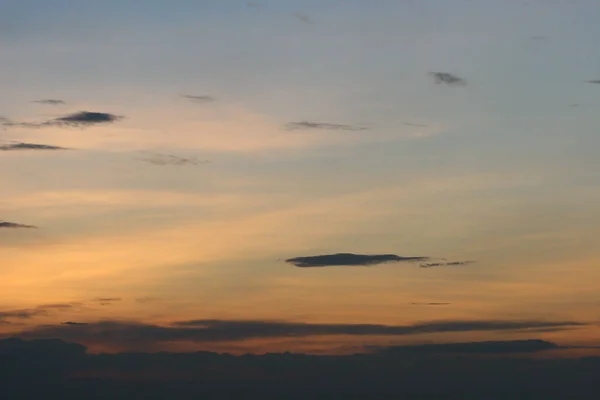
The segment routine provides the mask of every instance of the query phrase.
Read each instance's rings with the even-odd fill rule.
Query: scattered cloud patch
[[[36,226],[23,224],[5,221],[1,221],[0,219],[0,228],[12,228],[16,229],[21,228],[37,228]]]
[[[52,105],[62,105],[66,104],[66,102],[62,100],[56,99],[44,99],[40,100],[37,100],[33,101],[34,103]]]
[[[422,268],[428,268],[444,266],[461,266],[471,264],[475,262],[476,261],[469,260],[465,261],[455,261],[449,262],[443,261],[445,262],[424,263],[419,266]]]
[[[367,130],[367,127],[354,126],[352,125],[318,122],[300,121],[298,122],[291,122],[285,125],[285,130],[306,130],[310,129],[325,130],[333,130],[356,131],[360,131]]]
[[[29,150],[68,150],[68,148],[61,147],[57,146],[29,143],[20,142],[14,143],[4,145],[0,145],[0,151],[8,151]]]
[[[412,305],[421,306],[442,306],[449,305],[452,303],[446,302],[414,302],[410,304]]]
[[[63,325],[78,326],[84,326],[89,324],[87,323],[75,322],[69,321],[68,321],[60,323]]]
[[[600,80],[590,80],[586,82],[590,83],[595,84],[600,84]]]
[[[466,80],[455,75],[450,73],[442,72],[430,72],[431,75],[434,79],[436,84],[440,84],[443,83],[452,86],[463,86],[467,84]]]
[[[310,256],[304,256],[287,259],[285,261],[297,267],[301,267],[305,268],[310,267],[348,266],[365,266],[395,262],[421,262],[430,260],[430,257],[415,256],[417,257],[405,257],[392,254],[381,254],[367,255],[348,253],[335,253],[337,254]]]
[[[163,299],[155,297],[142,297],[140,298],[136,298],[135,301],[139,303],[151,303],[156,302],[163,301]]]
[[[194,95],[184,95],[181,97],[183,97],[193,102],[200,103],[204,103],[215,102],[217,99],[211,96],[204,95],[200,96]]]
[[[209,163],[209,161],[201,159],[197,157],[183,157],[170,154],[152,154],[138,159],[151,164],[158,165],[174,165],[178,166],[189,165],[197,165]]]
[[[305,23],[308,24],[312,24],[313,22],[312,18],[305,14],[300,12],[296,12],[292,14],[292,16],[300,21]]]

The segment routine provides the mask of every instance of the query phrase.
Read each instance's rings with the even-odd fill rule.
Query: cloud
[[[37,309],[54,310],[68,310],[78,306],[79,306],[83,305],[80,303],[59,303],[55,304],[47,304],[38,306]]]
[[[589,82],[587,83],[600,84],[600,80],[591,80],[586,82]]]
[[[0,151],[7,151],[28,150],[68,150],[68,148],[59,147],[57,146],[38,144],[19,142],[20,143],[15,143],[4,145],[0,145]]]
[[[66,102],[62,100],[54,99],[41,99],[43,100],[38,100],[32,101],[35,103],[51,105],[62,105],[66,104]]]
[[[364,266],[395,262],[415,262],[426,261],[431,258],[419,256],[415,257],[405,257],[392,254],[386,254],[366,255],[347,253],[338,253],[329,255],[306,256],[291,258],[284,261],[299,267],[316,267],[339,266]]]
[[[82,126],[88,126],[97,124],[101,124],[112,123],[117,121],[123,118],[109,113],[97,112],[82,111],[65,116],[55,119],[46,123],[52,125],[59,125]]]
[[[307,24],[312,24],[313,22],[312,18],[307,15],[303,13],[297,12],[296,12],[292,14],[293,17]]]
[[[68,321],[60,323],[63,325],[78,326],[84,326],[89,324],[87,323],[75,322],[69,321]]]
[[[139,303],[149,303],[163,301],[163,299],[155,297],[143,297],[139,298],[136,298],[135,301]]]
[[[14,229],[21,228],[38,228],[35,226],[22,224],[4,221],[0,220],[0,228],[16,228]]]
[[[193,102],[200,103],[204,103],[215,102],[217,99],[211,96],[204,95],[200,96],[192,95],[184,95],[181,97],[183,97]]]
[[[455,354],[502,354],[531,353],[548,350],[558,349],[560,346],[550,342],[538,339],[530,339],[528,340],[500,341],[470,342],[466,343],[454,343],[432,344],[405,346],[395,346],[380,348],[381,353],[393,354],[412,353],[418,352],[422,354],[425,353],[442,354],[446,353]]]
[[[63,325],[53,325],[39,326],[19,334],[23,338],[57,338],[80,343],[113,346],[135,346],[143,344],[154,346],[161,342],[186,341],[200,343],[210,343],[240,341],[251,339],[290,338],[343,335],[354,336],[403,336],[430,333],[502,331],[518,331],[539,328],[558,331],[568,328],[585,326],[587,324],[570,321],[543,321],[529,320],[525,321],[497,320],[455,320],[425,322],[408,325],[346,324],[318,324],[295,322],[243,320],[201,320],[180,321],[168,326],[160,326],[133,322],[111,321],[100,321],[83,326],[79,329],[72,330]]]
[[[94,301],[101,302],[117,302],[122,300],[122,298],[118,298],[108,297],[105,298],[101,297],[97,297],[99,298],[95,298]]]
[[[290,130],[312,129],[331,130],[359,131],[366,130],[368,129],[365,127],[355,126],[343,124],[328,123],[318,122],[301,121],[297,122],[291,122],[285,125],[285,129]]]
[[[448,85],[459,86],[463,86],[467,84],[466,80],[459,77],[450,73],[440,72],[430,72],[434,79],[436,84],[444,83]]]
[[[37,317],[43,316],[47,316],[51,314],[51,312],[72,310],[71,309],[82,304],[80,303],[58,303],[56,304],[48,304],[40,305],[34,308],[3,311],[0,311],[0,320],[6,323],[6,319],[31,319]]]
[[[469,260],[465,261],[459,261],[445,262],[425,263],[420,264],[421,269],[422,268],[427,268],[443,266],[459,266],[471,264],[475,262],[476,261]]]
[[[416,305],[429,306],[438,306],[449,305],[452,303],[446,302],[414,302],[410,304],[412,305]]]
[[[174,165],[178,166],[187,165],[198,165],[208,163],[210,161],[201,159],[197,157],[183,157],[170,154],[151,154],[147,156],[139,159],[140,160],[151,164],[158,165]]]

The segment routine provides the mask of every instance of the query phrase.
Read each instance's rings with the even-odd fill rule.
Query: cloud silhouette
[[[69,321],[68,321],[60,323],[63,325],[78,326],[84,326],[89,324],[87,323],[75,322]]]
[[[157,165],[174,165],[178,166],[189,165],[197,165],[204,164],[209,162],[208,160],[204,160],[197,157],[183,157],[170,154],[151,154],[145,157],[139,158],[139,160],[152,164]]]
[[[66,102],[62,100],[54,99],[41,99],[43,100],[38,100],[32,101],[35,103],[51,105],[62,105],[66,104]]]
[[[464,86],[467,82],[463,79],[457,76],[450,73],[442,72],[432,72],[430,73],[434,79],[436,84],[440,84],[443,83],[452,86]]]
[[[68,150],[68,148],[61,147],[49,145],[38,144],[19,142],[20,143],[15,143],[4,145],[0,145],[0,151],[8,151],[29,150]]]
[[[457,266],[468,265],[473,263],[476,262],[471,260],[467,260],[465,261],[440,262],[428,263],[424,263],[420,264],[421,269],[422,268],[428,268],[444,266]]]
[[[16,229],[21,228],[37,228],[36,226],[30,225],[21,224],[12,222],[4,221],[0,220],[0,228],[12,228]]]
[[[112,297],[98,297],[94,299],[94,301],[101,302],[117,302],[122,300],[122,298]]]
[[[430,257],[415,256],[417,257],[405,257],[392,254],[383,254],[367,255],[348,253],[337,253],[337,254],[310,256],[306,256],[291,258],[284,261],[296,266],[305,268],[310,267],[346,266],[365,266],[395,262],[420,262],[430,260]]]
[[[217,99],[211,96],[204,95],[200,96],[194,95],[184,95],[181,97],[183,97],[193,102],[200,103],[207,103],[216,101]]]
[[[410,304],[412,305],[431,306],[440,306],[449,305],[452,303],[446,302],[414,302]]]
[[[295,322],[243,320],[201,320],[182,321],[166,326],[153,325],[134,322],[112,321],[101,321],[82,326],[74,331],[63,325],[51,325],[39,326],[23,332],[19,336],[23,338],[55,338],[82,343],[91,343],[116,346],[134,346],[142,344],[154,346],[161,342],[185,341],[201,343],[229,342],[255,339],[345,335],[350,336],[403,336],[430,333],[456,332],[517,331],[540,328],[556,331],[587,325],[583,323],[570,321],[502,320],[452,320],[423,322],[410,325],[344,324],[318,324]]]
[[[97,112],[82,111],[75,113],[49,121],[47,124],[54,125],[86,126],[101,124],[112,123],[117,121],[123,118],[109,113]]]
[[[508,354],[531,353],[562,348],[558,344],[538,339],[530,339],[528,340],[500,341],[468,342],[469,343],[453,343],[431,344],[404,346],[376,347],[381,353],[386,354],[418,353],[443,354]]]
[[[600,84],[600,80],[590,80],[586,82],[590,83],[595,84]]]
[[[308,129],[331,130],[357,131],[367,130],[367,127],[362,127],[343,124],[339,124],[319,122],[300,121],[298,122],[291,122],[285,125],[285,129],[290,130],[303,130]]]

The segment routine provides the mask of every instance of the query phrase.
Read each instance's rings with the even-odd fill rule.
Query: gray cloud
[[[307,24],[312,24],[313,22],[312,18],[305,14],[300,12],[296,12],[292,14],[293,17]]]
[[[475,262],[476,261],[469,260],[465,261],[440,262],[428,263],[423,263],[419,266],[422,268],[427,268],[443,266],[459,266],[471,264]]]
[[[410,304],[412,305],[427,306],[440,306],[449,305],[452,303],[446,302],[414,302]]]
[[[35,103],[51,105],[62,105],[66,104],[66,102],[62,100],[54,99],[41,99],[43,100],[38,100],[32,101]]]
[[[84,326],[89,324],[87,323],[82,323],[78,322],[66,321],[61,323],[62,325],[79,326]]]
[[[392,254],[383,254],[367,255],[348,253],[337,253],[337,254],[310,256],[306,256],[291,258],[284,261],[298,267],[317,267],[340,266],[364,266],[395,262],[421,262],[430,260],[430,258],[421,256],[413,257],[405,257]]]
[[[193,102],[200,103],[207,103],[216,101],[217,99],[211,96],[204,95],[200,96],[194,95],[184,95],[181,97],[183,97]]]
[[[429,125],[420,124],[408,123],[404,123],[404,125],[418,127],[426,127]]]
[[[170,154],[151,154],[145,157],[139,158],[139,160],[152,164],[157,165],[174,165],[178,166],[189,165],[197,165],[204,164],[209,162],[208,160],[204,160],[197,157],[183,157]]]
[[[66,148],[49,145],[38,144],[19,142],[20,143],[15,143],[4,145],[0,145],[0,151],[8,151],[29,150],[69,150]]]
[[[210,320],[180,321],[169,326],[161,326],[130,322],[106,321],[90,323],[75,330],[63,325],[54,325],[40,326],[24,332],[20,336],[24,338],[55,338],[84,343],[99,343],[116,345],[178,341],[207,342],[223,342],[262,338],[304,337],[341,335],[360,336],[376,335],[381,336],[402,336],[429,333],[490,331],[514,331],[541,328],[557,331],[567,328],[587,326],[586,324],[572,321],[505,321],[484,320],[464,321],[435,321],[406,325],[348,324],[320,324],[274,321]]]
[[[600,80],[591,80],[586,82],[589,82],[587,83],[600,84]]]
[[[434,79],[436,84],[440,84],[442,83],[453,86],[464,86],[467,82],[463,79],[453,74],[444,72],[431,72],[431,74]]]
[[[343,124],[339,124],[319,122],[300,121],[298,122],[291,122],[285,125],[285,129],[290,130],[312,129],[329,130],[337,130],[354,131],[358,131],[367,130],[367,127],[362,127]]]
[[[528,340],[500,341],[470,342],[464,343],[451,343],[431,344],[404,346],[378,347],[373,348],[381,351],[379,353],[392,354],[415,353],[424,354],[428,353],[433,354],[508,354],[531,353],[562,348],[560,346],[553,343],[538,339],[530,339]]]
[[[4,221],[0,220],[0,228],[16,228],[14,229],[21,228],[38,228],[35,226],[22,224],[11,222]]]
[[[59,124],[69,125],[74,126],[87,126],[99,124],[113,123],[123,118],[109,113],[98,112],[80,111],[48,122],[48,124],[54,125]]]

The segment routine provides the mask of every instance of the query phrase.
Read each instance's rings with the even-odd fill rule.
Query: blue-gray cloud
[[[376,254],[368,255],[348,253],[337,253],[336,254],[309,256],[304,256],[287,259],[286,262],[299,267],[317,267],[340,266],[365,266],[395,262],[422,262],[430,260],[430,257],[418,256],[405,257],[392,254]]]

